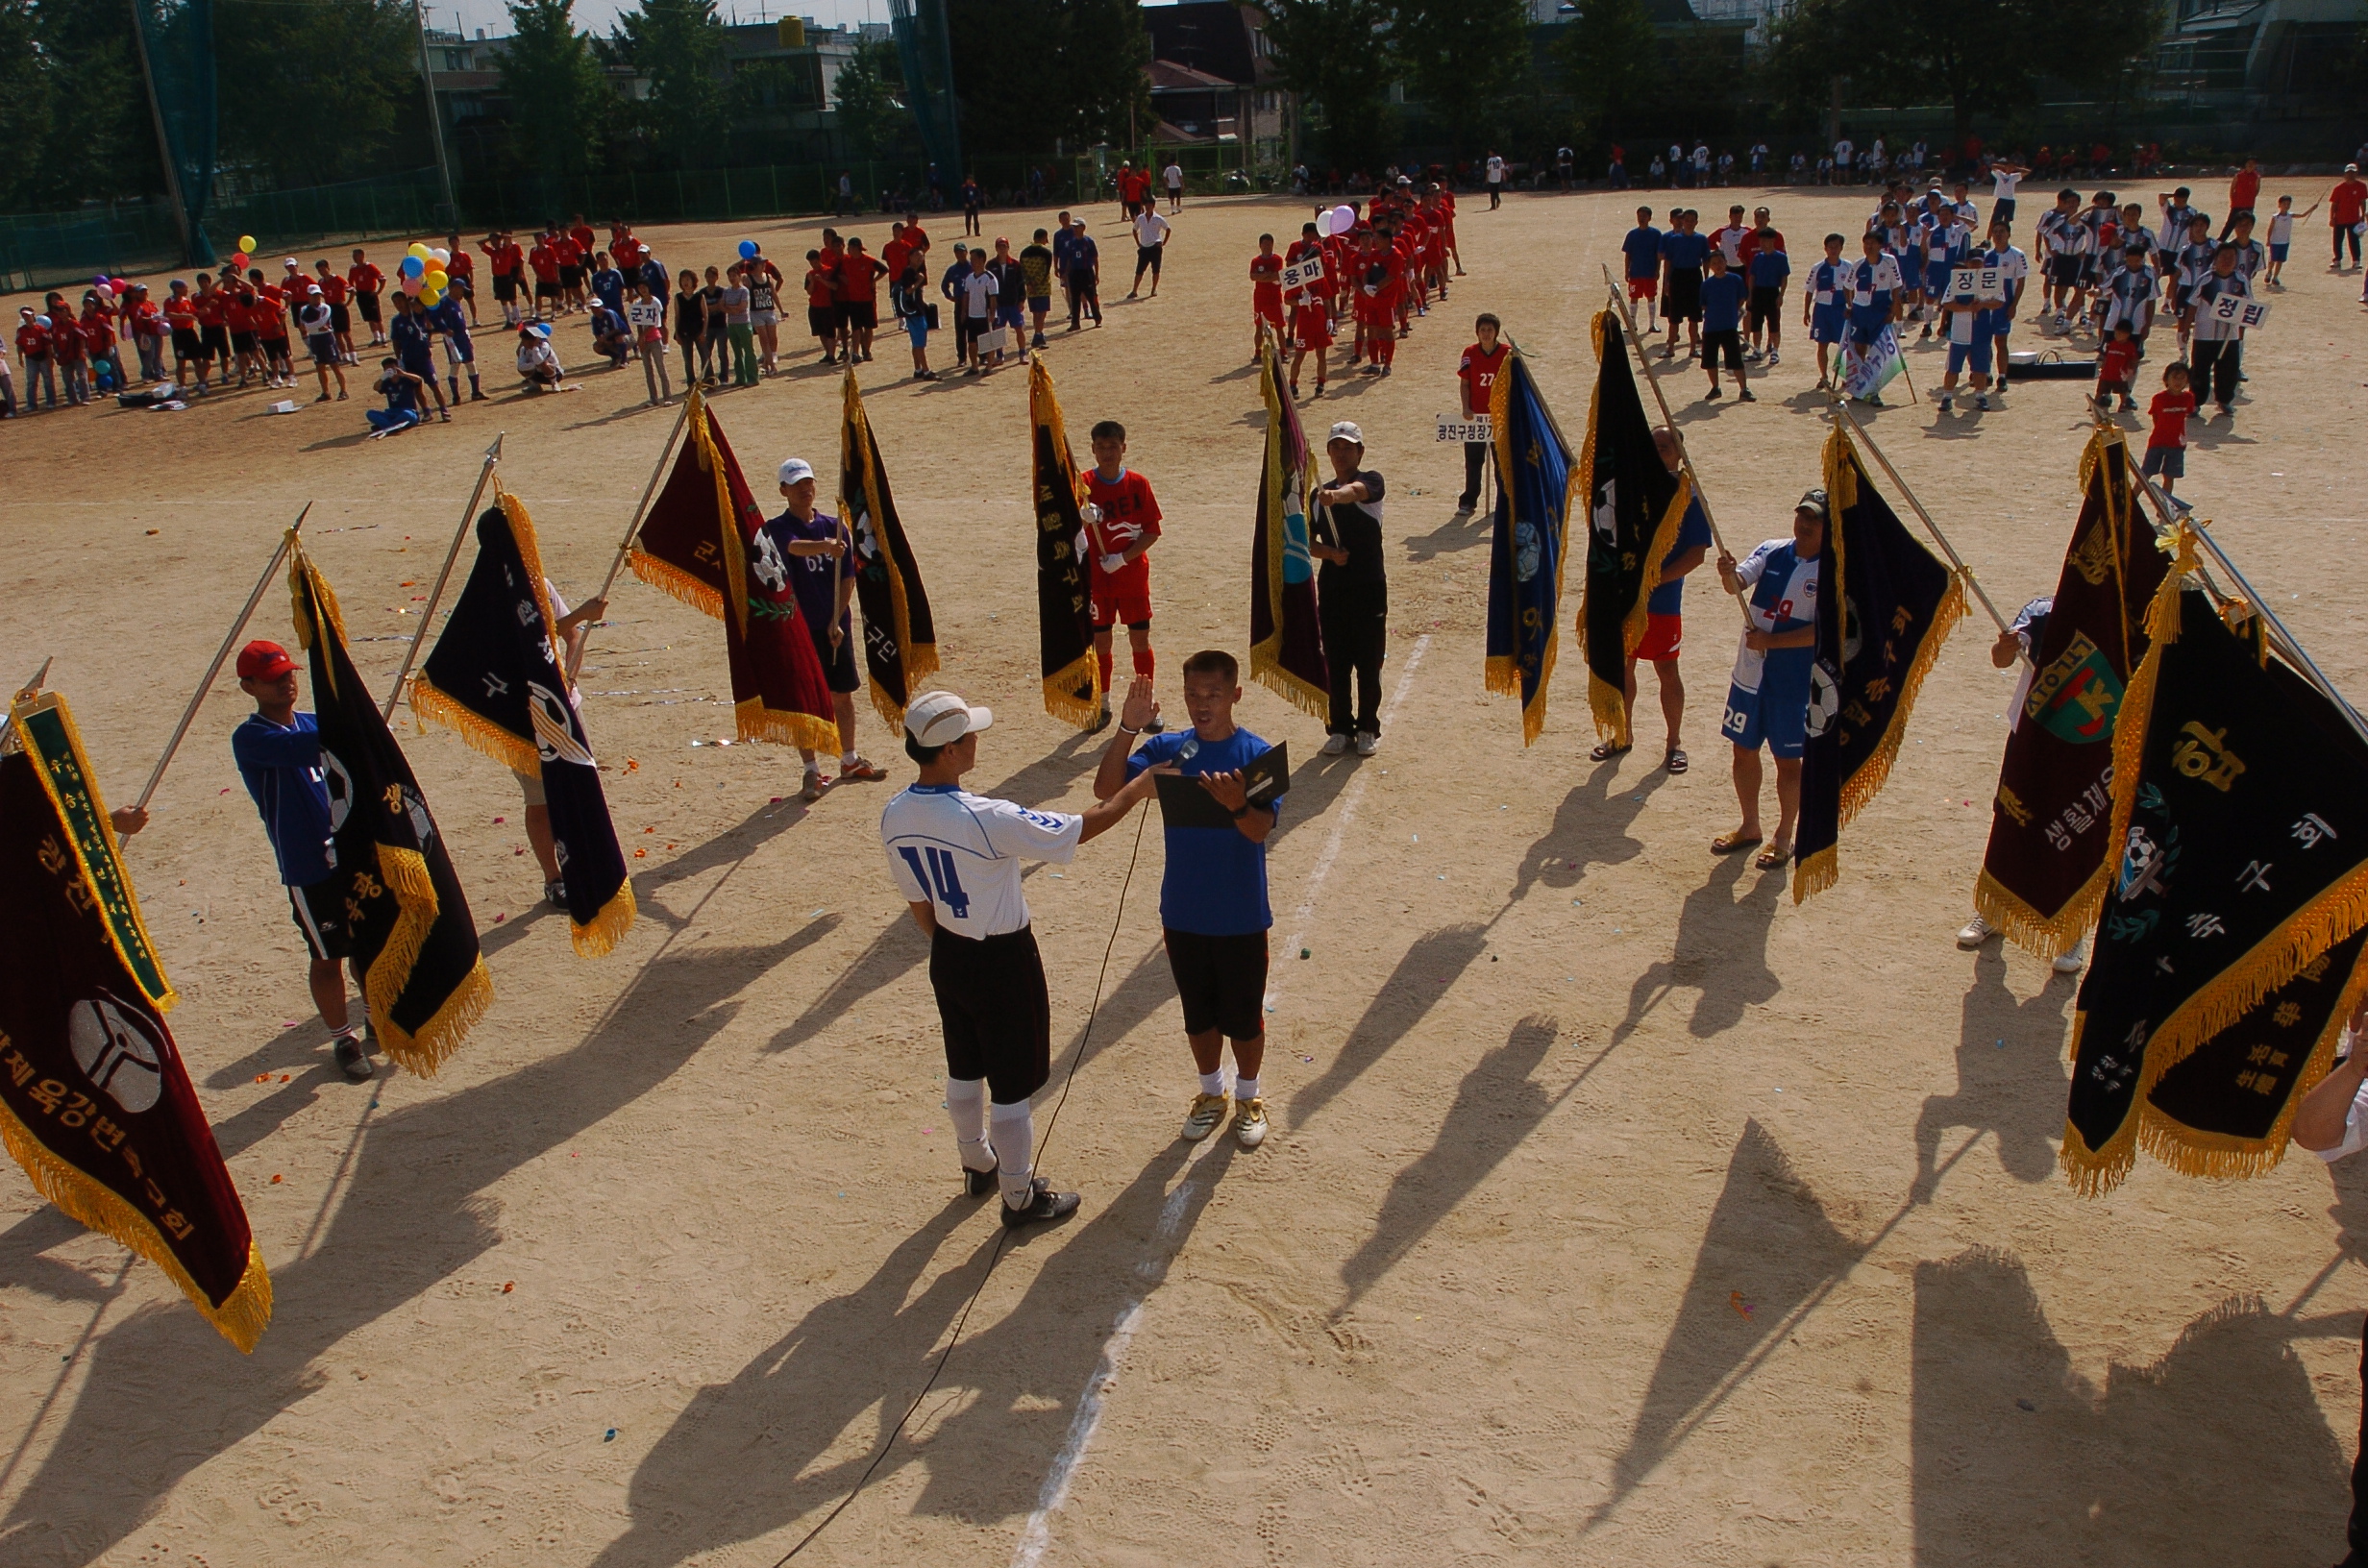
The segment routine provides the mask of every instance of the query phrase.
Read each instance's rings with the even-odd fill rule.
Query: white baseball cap
[[[778,482],[784,486],[797,483],[815,477],[815,471],[809,462],[800,457],[791,457],[782,462],[778,470]]]
[[[1330,428],[1327,438],[1327,445],[1332,441],[1346,441],[1363,449],[1365,443],[1360,427],[1356,422],[1344,420],[1333,424]]]
[[[919,696],[906,707],[904,724],[907,734],[920,746],[934,747],[949,745],[967,735],[986,730],[993,724],[993,715],[989,708],[970,706],[954,693],[933,690]]]

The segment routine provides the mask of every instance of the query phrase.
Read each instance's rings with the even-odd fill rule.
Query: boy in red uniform
[[[200,272],[193,303],[201,345],[198,372],[198,389],[202,393],[208,392],[208,366],[219,363],[222,380],[228,381],[233,361],[228,324],[231,301],[226,291],[217,285],[211,275]]]
[[[513,329],[522,324],[518,296],[523,255],[507,232],[494,232],[479,247],[486,254],[496,301],[502,306],[505,326]]]
[[[2113,394],[2120,394],[2122,409],[2134,409],[2132,387],[2140,348],[2133,336],[2131,325],[2125,321],[2115,326],[2113,338],[2100,349],[2097,360],[2098,380],[2093,399],[2100,415],[2109,409]]]
[[[86,293],[84,308],[79,325],[91,364],[94,382],[102,373],[111,380],[113,390],[121,391],[125,384],[121,356],[118,348],[113,314],[95,292]]]
[[[225,362],[224,379],[228,382],[230,363],[235,362],[238,376],[237,388],[244,389],[251,377],[260,373],[256,315],[257,300],[252,290],[235,272],[226,272],[223,290],[228,296],[226,324],[230,333],[231,360]]]
[[[561,310],[558,254],[554,244],[555,236],[546,232],[526,255],[526,260],[533,278],[532,319],[538,322],[556,318]],[[546,301],[551,302],[546,315]]]
[[[81,406],[89,401],[87,361],[83,333],[68,306],[62,297],[53,295],[49,316],[52,352],[69,406]]]
[[[2174,496],[2176,480],[2183,477],[2186,424],[2198,405],[2189,385],[2189,369],[2183,361],[2166,364],[2162,374],[2163,390],[2153,396],[2148,409],[2151,425],[2142,471],[2148,478],[2158,478],[2164,496]]]
[[[1403,289],[1387,251],[1375,236],[1369,236],[1369,242],[1357,260],[1358,280],[1353,307],[1361,345],[1369,361],[1360,374],[1381,377],[1390,375],[1397,334],[1397,311]]]
[[[449,282],[447,294],[464,301],[472,328],[479,324],[474,276],[474,260],[463,246],[457,233],[448,235],[448,259],[445,264]],[[620,266],[628,265],[620,259]]]
[[[388,341],[383,323],[381,299],[385,281],[382,271],[367,260],[364,250],[358,247],[352,251],[353,265],[346,274],[359,315],[371,331],[370,347],[383,346]]]
[[[1259,252],[1250,258],[1249,275],[1253,283],[1253,337],[1251,362],[1256,362],[1260,350],[1262,326],[1271,326],[1279,339],[1287,341],[1282,290],[1279,281],[1285,262],[1275,252],[1272,233],[1262,233],[1259,238]]]
[[[588,309],[584,280],[591,253],[580,246],[570,231],[551,231],[545,238],[558,267],[558,294],[561,314],[570,314]]]
[[[1292,317],[1291,338],[1295,351],[1290,373],[1291,395],[1297,397],[1300,366],[1311,351],[1317,359],[1316,396],[1321,397],[1326,383],[1326,354],[1333,340],[1328,257],[1325,275],[1291,294]],[[1321,242],[1316,237],[1316,224],[1304,225],[1302,239],[1294,246],[1290,256],[1292,261],[1324,257]]]
[[[806,255],[808,268],[802,280],[807,301],[809,329],[822,347],[825,365],[834,363],[840,328],[837,307],[838,272],[836,266],[819,251],[809,251]]]
[[[53,410],[58,406],[57,389],[52,354],[52,337],[49,328],[31,306],[20,306],[20,323],[15,335],[16,350],[25,366],[24,410],[29,413],[37,408],[39,392],[46,385],[49,405]]]
[[[173,345],[175,389],[179,391],[198,381],[201,376],[203,349],[199,334],[194,301],[185,281],[172,280],[161,312]]]
[[[1500,340],[1501,323],[1494,313],[1484,313],[1475,318],[1475,342],[1464,351],[1457,374],[1462,384],[1464,411],[1468,419],[1489,415],[1492,406],[1492,386],[1504,364],[1510,349]],[[1470,513],[1477,508],[1490,443],[1483,441],[1465,442],[1466,483],[1458,503],[1460,513]]]
[[[840,279],[839,294],[849,363],[858,358],[868,363],[872,358],[873,336],[877,324],[877,289],[879,279],[889,275],[881,260],[868,254],[859,236],[851,238],[839,259]]]
[[[1108,725],[1114,625],[1123,621],[1128,631],[1134,674],[1147,683],[1154,675],[1154,659],[1148,634],[1152,618],[1146,553],[1160,535],[1161,511],[1147,478],[1125,467],[1126,431],[1121,423],[1105,419],[1093,427],[1089,436],[1097,466],[1087,474],[1086,531],[1092,567],[1091,595],[1095,645],[1105,698],[1095,730]],[[1155,719],[1147,728],[1155,731],[1160,727]]]
[[[131,337],[139,359],[141,379],[153,383],[163,379],[162,344],[165,331],[161,315],[144,284],[135,284],[126,292],[123,314],[125,329]]]
[[[267,282],[261,268],[251,268],[247,277],[258,305],[252,314],[259,350],[264,363],[267,386],[293,388],[296,382],[290,354],[288,302],[284,290]]]

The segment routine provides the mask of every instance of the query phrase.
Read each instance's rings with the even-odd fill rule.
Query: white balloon
[[[1347,205],[1339,205],[1330,211],[1327,234],[1343,234],[1353,229],[1356,221],[1355,210]]]
[[[443,265],[448,264],[451,258],[451,252],[445,248],[432,248],[431,254],[436,263]]]

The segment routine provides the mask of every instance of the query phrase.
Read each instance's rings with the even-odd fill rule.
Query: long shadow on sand
[[[1383,983],[1323,1073],[1293,1095],[1287,1119],[1294,1130],[1301,1127],[1368,1069],[1376,1064],[1422,1019],[1454,981],[1485,949],[1488,928],[1478,923],[1463,923],[1434,930],[1417,939]]]
[[[1628,1013],[1612,1034],[1615,1044],[1635,1031],[1648,1014],[1680,988],[1695,989],[1698,997],[1688,1028],[1696,1038],[1709,1038],[1739,1023],[1748,1006],[1768,1002],[1781,989],[1781,982],[1767,964],[1766,947],[1773,917],[1783,897],[1784,872],[1752,869],[1749,854],[1739,853],[1720,860],[1707,881],[1684,898],[1672,942],[1672,957],[1653,963],[1633,982]],[[1754,880],[1738,899],[1736,887],[1748,873]]]
[[[261,1430],[321,1385],[315,1360],[348,1335],[465,1267],[501,1239],[498,1203],[487,1191],[513,1171],[663,1084],[737,1014],[728,999],[820,936],[809,927],[765,946],[692,948],[654,959],[604,1022],[580,1044],[475,1089],[389,1113],[365,1140],[347,1198],[312,1254],[275,1265],[276,1317],[252,1357],[242,1357],[176,1299],[133,1315],[104,1334],[90,1352],[90,1372],[71,1413],[0,1527],[0,1558],[12,1564],[87,1563],[124,1541],[186,1475]]]
[[[2061,1132],[2068,1076],[2062,1058],[2066,1012],[2077,990],[2077,977],[2053,975],[2044,989],[2027,1001],[2018,1001],[2006,985],[2007,960],[1993,945],[1975,958],[1975,982],[1963,997],[1960,1042],[1956,1054],[1959,1088],[1954,1095],[1927,1097],[1914,1129],[1918,1172],[1914,1192],[1919,1201],[1931,1201],[1939,1144],[1944,1131],[1958,1126],[1996,1132],[2000,1165],[2018,1182],[2037,1183],[2053,1175],[2058,1162],[2050,1138]]]

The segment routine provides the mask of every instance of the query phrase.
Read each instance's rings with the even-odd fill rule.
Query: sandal
[[[851,764],[842,764],[840,781],[885,781],[888,775],[866,759],[859,756]]]
[[[1754,864],[1757,869],[1769,870],[1780,868],[1790,858],[1791,851],[1789,846],[1770,845],[1755,857]]]
[[[1762,835],[1744,835],[1739,832],[1720,836],[1713,840],[1711,846],[1712,852],[1716,855],[1730,855],[1762,844]]]
[[[1687,753],[1682,748],[1670,747],[1665,757],[1665,770],[1671,774],[1683,774],[1689,771],[1690,761]]]
[[[801,800],[810,803],[819,800],[829,784],[818,768],[809,768],[804,771],[802,784],[800,794]]]
[[[1616,746],[1608,742],[1597,744],[1591,751],[1589,756],[1591,761],[1600,762],[1624,754],[1634,748],[1632,746]]]

